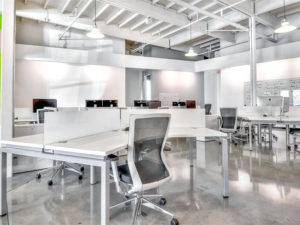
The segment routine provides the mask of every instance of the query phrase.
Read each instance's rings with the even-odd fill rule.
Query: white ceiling
[[[96,18],[97,24],[104,34],[147,44],[151,44],[164,47],[186,47],[204,42],[210,39],[217,38],[223,39],[234,43],[236,31],[218,32],[216,31],[225,29],[236,30],[244,30],[249,28],[246,22],[247,14],[251,14],[250,5],[250,0],[97,0],[96,5]],[[17,16],[19,16],[65,26],[67,29],[72,28],[83,30],[89,30],[95,17],[95,4],[94,0],[17,0]],[[283,9],[283,0],[256,0],[256,12],[257,22],[269,28],[269,33],[258,33],[259,36],[265,38],[280,21]],[[300,8],[300,0],[286,0],[287,8],[288,12]],[[190,38],[189,25],[190,23],[189,18],[191,18],[194,24],[192,27],[192,38]],[[232,4],[235,7],[227,7]]]

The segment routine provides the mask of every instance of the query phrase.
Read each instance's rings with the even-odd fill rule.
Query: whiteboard
[[[292,78],[290,79],[266,80],[258,81],[257,82],[257,96],[280,96],[281,91],[284,90],[288,90],[290,94],[288,95],[293,96],[293,91],[296,90],[300,90],[300,78]],[[244,85],[244,106],[250,106],[251,104],[250,82],[245,82]],[[294,105],[293,98],[291,97],[290,100],[290,105],[292,106]]]

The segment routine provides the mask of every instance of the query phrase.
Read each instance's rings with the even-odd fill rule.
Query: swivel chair
[[[39,172],[36,174],[36,178],[39,179],[42,177],[42,173],[45,173],[50,170],[54,169],[54,172],[51,177],[48,181],[48,185],[51,186],[53,185],[53,179],[57,177],[59,173],[64,173],[64,170],[68,170],[78,174],[78,179],[81,180],[82,180],[83,176],[84,168],[83,166],[79,166],[79,168],[76,168],[76,166],[72,164],[65,162],[58,162],[54,161],[53,163],[53,167],[52,168],[48,168],[44,170]],[[55,112],[58,110],[55,108],[46,108],[42,109],[38,109],[37,112],[37,120],[39,124],[43,124],[45,120],[45,113],[48,112]]]
[[[121,194],[126,200],[110,208],[112,209],[122,206],[124,207],[130,203],[135,203],[134,215],[132,224],[135,225],[137,216],[141,214],[141,208],[146,207],[168,215],[173,218],[171,220],[171,225],[178,225],[179,223],[172,214],[161,207],[152,202],[149,198],[153,198],[160,197],[160,204],[162,205],[166,204],[166,200],[159,195],[145,195],[144,191],[158,188],[161,185],[167,182],[171,179],[171,174],[165,160],[163,149],[165,144],[169,126],[170,118],[169,114],[147,114],[142,115],[133,115],[130,117],[129,138],[127,160],[128,163],[123,165],[118,166],[117,163],[119,159],[117,156],[111,156],[112,174],[116,187],[117,192]]]
[[[237,110],[237,108],[220,108],[220,112],[221,116],[220,121],[220,126],[219,130],[222,132],[227,133],[231,143],[232,141],[236,146],[238,141],[242,141],[244,143],[246,142],[247,136],[244,131],[243,133],[242,130],[242,125],[241,121],[238,121]]]

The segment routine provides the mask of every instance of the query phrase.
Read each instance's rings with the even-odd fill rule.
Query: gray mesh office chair
[[[220,108],[220,116],[221,114],[220,123],[220,131],[228,134],[229,139],[236,145],[237,145],[237,141],[242,141],[243,143],[246,142],[246,134],[243,133],[241,127],[242,129],[241,121],[239,125],[238,123],[237,108]]]
[[[113,175],[117,190],[121,195],[126,196],[127,200],[110,208],[111,209],[125,205],[131,202],[135,202],[135,208],[133,221],[133,225],[135,224],[138,215],[140,215],[142,206],[147,207],[168,215],[172,217],[171,225],[179,225],[178,220],[174,218],[173,214],[165,210],[148,199],[151,198],[162,197],[159,195],[144,195],[143,192],[148,190],[157,188],[172,178],[165,160],[163,149],[166,141],[170,119],[170,114],[145,114],[143,115],[133,115],[130,117],[129,138],[127,160],[128,164],[117,166],[118,157],[111,157]],[[160,204],[163,205],[166,203],[166,199],[160,198]]]
[[[64,173],[64,170],[68,170],[78,174],[78,179],[81,180],[82,180],[83,177],[84,167],[80,166],[77,169],[75,165],[64,162],[54,162],[54,167],[45,169],[46,170],[41,171],[36,174],[36,178],[39,179],[42,177],[42,173],[46,173],[48,171],[53,169],[54,170],[53,174],[49,180],[47,184],[52,187],[54,178],[58,176],[59,173]],[[37,112],[37,120],[39,124],[43,124],[45,120],[45,113],[48,112],[55,112],[58,110],[55,108],[46,108],[42,109],[38,109]]]

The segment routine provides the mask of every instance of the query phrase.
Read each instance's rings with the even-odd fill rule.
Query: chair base
[[[134,197],[126,200],[122,202],[111,207],[110,206],[110,210],[114,209],[118,207],[125,207],[131,205],[132,201],[133,203],[134,201],[135,207],[133,214],[133,218],[132,225],[136,225],[137,217],[142,214],[141,210],[143,206],[149,208],[158,212],[169,216],[172,218],[170,224],[173,225],[179,225],[179,223],[177,219],[176,218],[175,219],[173,214],[154,203],[148,198],[156,198],[161,197],[160,202],[161,206],[166,204],[166,200],[160,195],[135,195]]]
[[[50,170],[53,170],[54,168],[54,172],[51,177],[48,181],[48,185],[51,186],[53,185],[53,181],[58,175],[60,172],[63,176],[64,175],[64,171],[67,170],[72,172],[78,174],[78,179],[81,180],[83,179],[84,172],[84,168],[83,167],[77,168],[71,164],[65,162],[61,162],[60,164],[55,166],[51,168],[46,169],[41,172],[37,173],[36,178],[39,179],[41,178],[43,173],[45,173]]]

